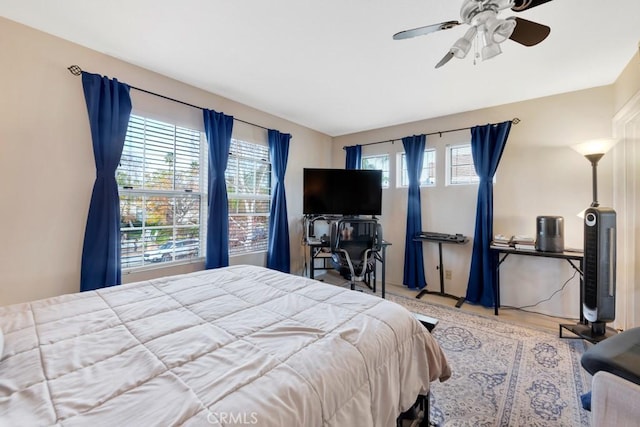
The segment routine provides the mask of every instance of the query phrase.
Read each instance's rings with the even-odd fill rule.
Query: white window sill
[[[150,264],[146,264],[142,266],[136,267],[130,267],[122,269],[122,275],[127,275],[142,272],[166,269],[183,265],[196,264],[205,262],[205,257],[195,257],[190,259],[168,262],[161,262]]]

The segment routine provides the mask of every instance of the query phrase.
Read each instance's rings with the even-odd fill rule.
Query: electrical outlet
[[[446,279],[450,280],[452,277],[452,271],[450,270],[445,270],[445,279]]]

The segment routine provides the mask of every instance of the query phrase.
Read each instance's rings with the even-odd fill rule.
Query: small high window
[[[479,182],[479,178],[475,170],[470,144],[450,146],[447,147],[447,185],[455,185],[474,184]]]
[[[362,169],[377,170],[382,170],[382,188],[389,188],[390,179],[389,158],[388,154],[384,154],[380,155],[362,156]]]
[[[423,166],[420,178],[420,187],[431,186],[436,186],[436,150],[431,148],[424,151]],[[406,159],[406,153],[398,153],[399,163],[398,172],[401,177],[396,181],[400,183],[399,187],[409,187]]]

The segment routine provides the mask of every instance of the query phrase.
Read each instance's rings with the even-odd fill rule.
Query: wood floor
[[[559,324],[564,323],[576,323],[576,319],[565,319],[513,309],[501,308],[499,311],[499,320],[510,322],[540,330],[543,330],[558,334],[559,330]],[[421,301],[430,302],[451,307],[455,307],[457,301],[451,298],[441,296],[432,294],[426,294],[421,297]],[[489,316],[494,316],[494,312],[493,308],[486,308],[481,306],[464,303],[459,309],[464,311]],[[387,283],[386,288],[388,292],[409,297],[415,297],[418,292],[405,287]],[[316,278],[337,285],[343,284],[347,281],[334,271],[328,271],[324,274]],[[563,332],[563,336],[572,334]]]

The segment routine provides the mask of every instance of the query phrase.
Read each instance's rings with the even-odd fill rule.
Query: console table
[[[497,270],[496,289],[494,289],[494,314],[497,316],[500,304],[500,277],[499,270],[501,265],[510,254],[516,255],[540,257],[548,258],[563,259],[567,261],[579,274],[580,280],[580,323],[584,323],[584,319],[582,307],[583,295],[583,262],[584,258],[583,253],[579,252],[564,251],[556,253],[552,252],[546,252],[534,250],[525,250],[491,244],[490,249],[496,252],[499,258],[496,268]],[[574,261],[578,262],[577,267]]]
[[[315,269],[324,270],[332,269],[332,267],[328,267],[326,264],[327,259],[330,259],[331,252],[324,252],[322,249],[331,247],[328,241],[314,240],[308,240],[304,243],[309,247],[309,254],[310,258],[309,267],[309,278],[315,279]],[[386,269],[386,251],[387,247],[393,245],[390,242],[383,240],[381,244],[381,250],[374,253],[376,261],[381,263],[381,297],[385,299]],[[374,268],[372,284],[370,287],[375,294],[376,291],[376,279],[375,268]],[[323,266],[319,268],[315,268],[315,259],[323,259]],[[330,256],[324,257],[319,255],[327,254]]]

